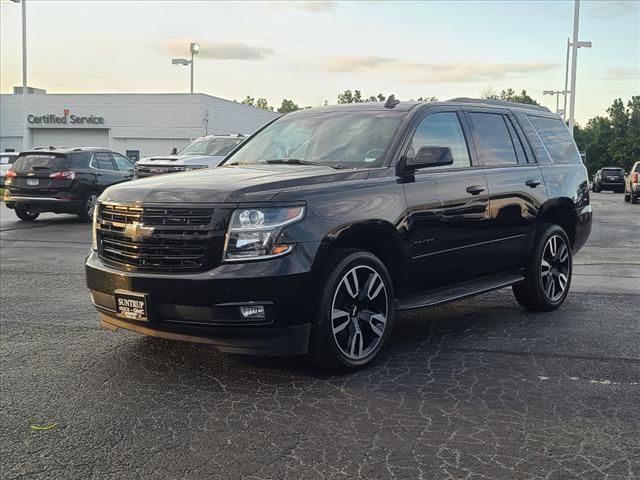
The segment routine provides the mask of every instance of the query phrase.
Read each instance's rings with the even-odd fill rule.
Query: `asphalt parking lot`
[[[507,289],[435,309],[400,315],[389,347],[373,367],[353,375],[332,375],[315,371],[299,358],[266,359],[222,354],[210,347],[144,338],[133,333],[101,331],[84,284],[83,260],[90,243],[90,227],[69,216],[44,215],[31,225],[18,221],[12,212],[0,205],[1,373],[1,478],[191,479],[196,478],[243,479],[640,479],[640,206],[624,203],[622,194],[593,194],[595,217],[590,243],[576,257],[571,293],[561,310],[538,315],[523,311]],[[50,430],[32,430],[31,425],[56,424]]]

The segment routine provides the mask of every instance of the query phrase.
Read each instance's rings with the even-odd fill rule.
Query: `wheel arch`
[[[329,253],[336,249],[347,249],[352,248],[367,251],[377,256],[385,265],[391,276],[396,292],[402,289],[402,273],[405,269],[407,256],[402,239],[396,228],[390,222],[382,220],[368,220],[338,227],[327,234],[323,239],[313,265],[313,272],[321,272]]]
[[[538,227],[542,224],[547,223],[551,223],[559,225],[564,229],[568,236],[573,248],[576,238],[576,227],[578,223],[578,217],[575,208],[575,204],[570,198],[564,197],[559,198],[550,200],[541,207],[538,217]]]

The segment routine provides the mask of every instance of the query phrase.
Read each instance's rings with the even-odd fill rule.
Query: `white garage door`
[[[89,129],[45,128],[39,129],[32,129],[32,146],[52,146],[75,147],[109,147],[108,129]]]

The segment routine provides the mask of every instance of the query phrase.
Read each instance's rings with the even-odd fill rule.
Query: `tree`
[[[631,166],[640,156],[640,96],[633,96],[625,105],[622,99],[616,99],[611,106],[607,109],[608,117],[597,116],[589,120],[585,127],[575,126],[574,131],[574,138],[579,150],[586,152],[587,167],[591,174],[604,166],[618,166],[628,171]]]
[[[360,90],[354,90],[354,93],[350,90],[345,90],[344,92],[338,95],[338,104],[362,103],[365,101],[362,97]]]
[[[264,98],[258,98],[255,105],[257,108],[265,110],[273,111],[273,107],[269,106],[267,100]]]
[[[510,88],[506,90],[502,90],[500,94],[500,100],[513,102],[516,103],[528,104],[535,105],[539,105],[539,103],[527,94],[526,90],[523,89],[520,94],[516,94],[516,92]]]
[[[245,99],[241,101],[241,103],[247,105],[266,110],[273,111],[273,107],[269,106],[267,100],[261,97],[256,100],[255,98],[248,95]]]
[[[432,102],[438,101],[438,98],[434,96],[430,96],[432,97],[418,97],[417,101]]]
[[[296,111],[300,109],[300,107],[295,103],[291,100],[284,98],[281,105],[277,110],[280,113],[286,113]]]
[[[245,99],[241,101],[241,103],[247,105],[251,106],[255,106],[255,98],[248,95]]]

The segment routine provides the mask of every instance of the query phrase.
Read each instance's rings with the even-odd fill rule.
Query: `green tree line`
[[[585,153],[586,159],[586,164],[590,174],[605,166],[618,166],[628,172],[634,162],[640,160],[640,95],[634,96],[626,104],[618,97],[607,110],[607,116],[597,116],[589,120],[584,128],[578,125],[574,125],[574,138],[580,151]]]

